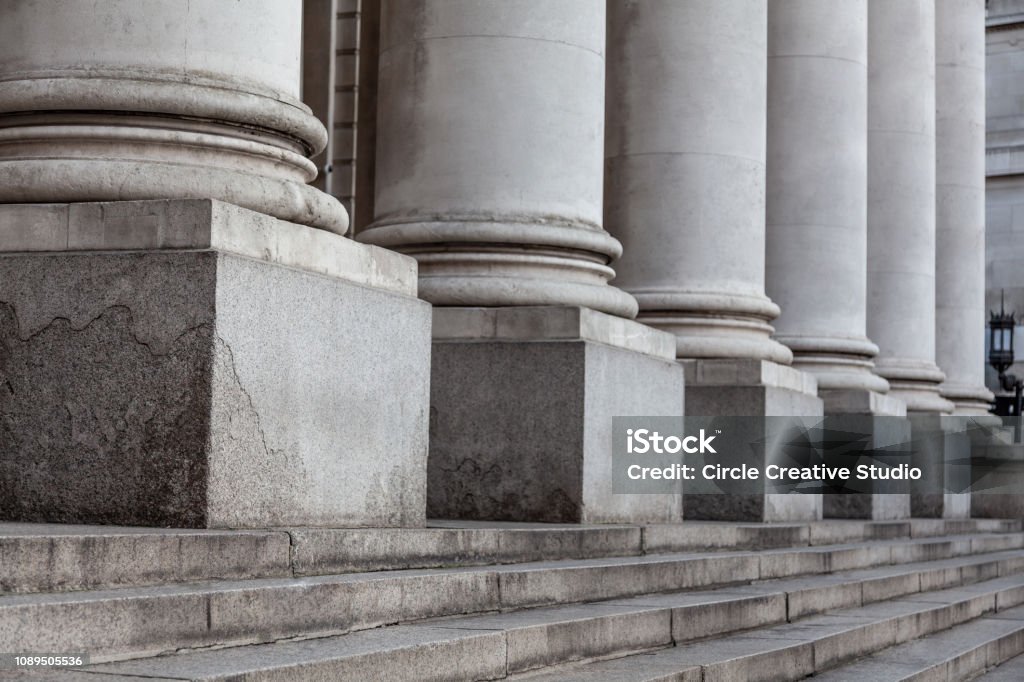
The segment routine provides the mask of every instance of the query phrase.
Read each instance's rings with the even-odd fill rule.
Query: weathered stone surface
[[[18,593],[80,590],[101,587],[155,584],[176,581],[185,582],[204,579],[234,579],[291,575],[289,535],[279,532],[257,531],[192,531],[105,527],[31,524],[0,524],[0,593]]]
[[[589,340],[595,335],[578,332],[576,340],[568,339],[560,326],[547,326],[531,320],[536,333],[528,340],[490,340],[495,331],[471,342],[461,334],[452,341],[435,336],[431,373],[431,423],[427,513],[431,517],[521,521],[570,522],[669,522],[681,519],[680,494],[616,495],[612,494],[612,417],[626,415],[681,416],[683,407],[683,371],[672,359],[631,349],[627,334],[619,347]],[[480,322],[487,328],[494,318],[487,309],[476,309]],[[561,320],[566,312],[561,308],[549,308],[545,315]],[[664,336],[635,323],[626,322],[647,336]],[[603,316],[617,333],[624,321]]]
[[[185,660],[170,658],[126,662],[91,668],[103,672],[179,678],[183,675],[193,680],[207,681],[236,679],[243,674],[245,679],[260,682],[310,677],[314,679],[391,680],[412,682],[487,679],[504,678],[506,649],[504,633],[463,633],[441,628],[401,626],[340,637],[276,644],[271,651],[246,647],[223,651],[190,654]]]
[[[499,528],[482,526],[420,529],[291,529],[292,559],[296,575],[313,575],[335,572],[385,570],[463,565],[476,565],[641,554],[641,527],[623,526],[571,528]]]
[[[58,252],[181,249],[210,249],[280,264],[347,280],[353,283],[412,296],[416,295],[416,264],[412,259],[387,250],[339,238],[324,231],[285,221],[213,199],[177,199],[166,200],[0,205],[0,252]]]
[[[0,516],[12,520],[215,527],[244,527],[288,524],[415,525],[423,523],[429,321],[429,307],[414,299],[290,268],[213,251],[144,252],[8,255],[0,257],[0,356],[4,388],[0,393],[0,438],[6,455],[0,463]]]

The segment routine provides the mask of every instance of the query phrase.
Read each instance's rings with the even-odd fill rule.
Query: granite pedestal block
[[[828,422],[833,429],[867,436],[864,443],[865,449],[879,453],[878,457],[852,458],[845,465],[852,469],[860,464],[892,464],[902,462],[911,463],[912,449],[912,431],[910,421],[904,417],[866,414],[832,415]],[[910,497],[907,484],[884,481],[859,482],[859,486],[867,489],[863,492],[836,494],[824,494],[824,518],[861,519],[881,521],[911,518]],[[850,437],[837,435],[833,440],[840,441]]]
[[[683,361],[687,386],[687,414],[694,416],[791,417],[820,417],[823,412],[822,402],[817,396],[817,386],[813,375],[774,362],[755,360],[689,360]],[[807,521],[822,519],[821,496],[816,494],[708,495],[684,496],[684,517],[688,519],[743,521]],[[763,466],[765,462],[751,462],[757,466]]]
[[[914,435],[913,465],[923,471],[923,479],[915,485],[911,495],[911,513],[913,517],[930,518],[970,518],[970,496],[968,492],[956,492],[956,490],[967,490],[970,482],[970,467],[965,464],[957,465],[957,462],[967,462],[971,459],[972,448],[969,418],[922,414],[914,414],[909,417]]]
[[[0,207],[0,252],[0,269],[0,520],[191,527],[260,527],[281,525],[412,526],[424,524],[430,328],[429,306],[415,298],[415,265],[411,259],[213,201],[173,201],[44,206]]]
[[[680,494],[612,494],[612,419],[618,416],[681,416],[683,409],[683,372],[674,359],[674,336],[631,321],[577,307],[528,307],[524,308],[435,308],[431,398],[430,452],[428,466],[428,517],[441,518],[555,522],[669,522],[681,520]]]
[[[905,419],[907,414],[906,405],[903,401],[893,396],[866,389],[840,389],[819,392],[824,404],[826,415],[853,418],[871,433],[870,448],[886,448],[910,442],[911,434],[910,422]],[[882,520],[904,519],[911,516],[910,499],[907,494],[891,492],[824,495],[823,513],[825,518],[836,518]]]

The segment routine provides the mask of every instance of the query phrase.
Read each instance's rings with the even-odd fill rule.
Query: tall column
[[[299,100],[302,6],[301,0],[102,0],[0,2],[0,371],[1,375],[0,520],[196,527],[341,526],[423,525],[425,515],[430,309],[417,298],[414,260],[346,239],[347,215],[337,200],[305,184],[317,172],[307,157],[323,148],[324,127]]]
[[[793,353],[770,336],[780,308],[765,295],[765,218],[767,3],[762,0],[717,0],[713,2],[680,2],[676,0],[623,0],[609,3],[605,212],[606,228],[623,242],[624,252],[615,282],[637,298],[640,307],[639,320],[675,335],[677,357],[686,369],[688,416],[815,416],[822,412],[813,377],[789,367]],[[745,520],[811,520],[821,515],[819,495],[684,496],[684,517]]]
[[[139,3],[129,0],[52,2],[45,0],[4,3],[0,34],[0,195],[0,202],[75,202],[194,198],[215,198],[286,220],[345,234],[349,218],[337,200],[304,184],[316,177],[317,168],[306,158],[326,145],[326,131],[299,99],[302,14],[297,2],[220,3],[215,0]]]
[[[775,325],[777,338],[794,351],[794,365],[814,373],[829,412],[832,392],[888,392],[888,382],[871,372],[878,348],[866,337],[867,175],[867,0],[822,3],[815,0],[770,0],[768,28],[767,291],[783,310]]]
[[[602,178],[605,10],[603,0],[505,0],[501,2],[418,0],[384,3],[381,32],[377,171],[374,221],[359,239],[414,255],[419,263],[421,296],[440,306],[578,305],[629,318],[636,316],[634,298],[606,283],[615,274],[608,264],[622,252],[619,243],[602,229]]]
[[[816,0],[772,0],[768,3],[767,290],[783,311],[776,323],[777,338],[793,350],[795,366],[815,374],[826,414],[851,416],[838,425],[869,434],[873,448],[904,442],[909,436],[909,423],[874,419],[875,415],[903,416],[907,410],[902,402],[887,396],[888,382],[871,371],[878,348],[866,337],[867,221],[868,0],[823,3]],[[822,510],[827,517],[898,518],[910,515],[907,495],[826,495]]]
[[[868,211],[868,260],[867,265],[868,335],[881,348],[874,371],[889,381],[892,395],[906,401],[908,412],[949,413],[954,406],[939,395],[939,384],[946,378],[935,364],[935,213],[935,0],[869,0]]]
[[[382,6],[377,137],[375,218],[358,239],[415,256],[419,264],[420,295],[435,305],[431,389],[432,425],[428,471],[428,513],[438,517],[572,522],[667,521],[680,519],[679,495],[613,495],[612,417],[624,415],[681,415],[683,403],[682,370],[675,362],[673,337],[632,321],[638,307],[632,296],[608,284],[621,245],[602,228],[605,61],[605,0],[385,0]]]
[[[779,308],[765,294],[765,227],[766,3],[759,0],[722,0],[714,2],[626,1],[609,3],[609,62],[606,161],[606,226],[625,246],[615,282],[635,296],[640,305],[640,320],[676,334],[678,358],[731,358],[767,360],[789,365],[793,354],[770,337]]]
[[[985,0],[944,0],[936,3],[936,128],[937,142],[936,201],[937,242],[936,267],[936,360],[947,376],[940,393],[955,404],[955,414],[985,415],[993,396],[984,384],[985,352],[984,344],[985,308]]]

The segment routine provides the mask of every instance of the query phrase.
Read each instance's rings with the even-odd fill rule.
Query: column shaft
[[[414,255],[419,261],[422,297],[443,306],[580,305],[628,318],[636,314],[636,301],[607,283],[615,274],[608,264],[622,252],[619,243],[602,229],[602,144],[603,140],[605,8],[604,0],[505,0],[501,2],[412,0],[384,2],[380,51],[379,115],[375,220],[359,239]]]
[[[769,6],[768,39],[767,292],[783,311],[775,324],[777,338],[794,351],[794,366],[814,372],[820,390],[858,389],[887,392],[887,382],[870,371],[878,348],[866,338],[867,180],[867,0],[822,3],[817,0],[771,0]]]
[[[347,214],[336,200],[304,184],[316,177],[316,167],[307,159],[326,145],[326,131],[299,99],[299,69],[301,49],[301,2],[296,0],[226,3],[215,0],[154,0],[141,4],[134,0],[108,0],[103,2],[27,0],[3,4],[0,10],[0,203],[42,203],[194,198],[216,198],[283,219],[344,234],[348,228]]]
[[[607,112],[605,219],[607,229],[624,243],[617,284],[638,298],[641,321],[675,333],[679,358],[748,358],[790,363],[791,351],[770,338],[778,307],[764,295],[765,226],[766,3],[760,0],[717,0],[713,2],[679,2],[672,0],[626,0],[609,3],[609,62]]]
[[[985,264],[985,0],[945,0],[936,3],[936,132],[937,136],[936,207],[937,237],[936,278],[936,360],[948,378],[941,388],[942,395],[954,403],[957,414],[985,414],[993,395],[984,387]]]
[[[893,395],[905,401],[909,412],[950,412],[953,406],[939,396],[938,385],[945,379],[935,362],[935,0],[869,0],[868,215],[868,334],[881,348],[874,371],[889,381]]]

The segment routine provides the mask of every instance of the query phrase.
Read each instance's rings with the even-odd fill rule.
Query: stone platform
[[[682,518],[680,494],[614,495],[612,491],[612,434],[613,416],[682,416],[684,400],[683,371],[675,361],[674,336],[629,320],[578,307],[539,306],[512,308],[435,308],[431,381],[431,420],[427,515],[435,517],[486,520],[601,523],[678,521]]]
[[[0,586],[0,649],[13,652],[74,651],[90,657],[79,671],[0,672],[0,679],[117,682],[130,679],[183,680],[320,680],[324,679],[453,680],[502,679],[529,673],[550,680],[760,679],[795,680],[813,674],[839,674],[865,656],[882,656],[912,642],[920,646],[950,627],[961,636],[911,663],[938,667],[957,655],[959,675],[974,674],[1024,651],[1024,534],[1019,521],[917,519],[899,522],[832,521],[787,525],[710,523],[632,526],[563,526],[432,521],[423,529],[333,529],[289,528],[243,531],[179,530],[0,524],[0,558],[5,568]]]
[[[413,259],[212,200],[0,206],[0,514],[6,520],[195,527],[245,527],[290,524],[318,525],[413,526],[424,523],[430,306],[416,299],[416,268]]]

